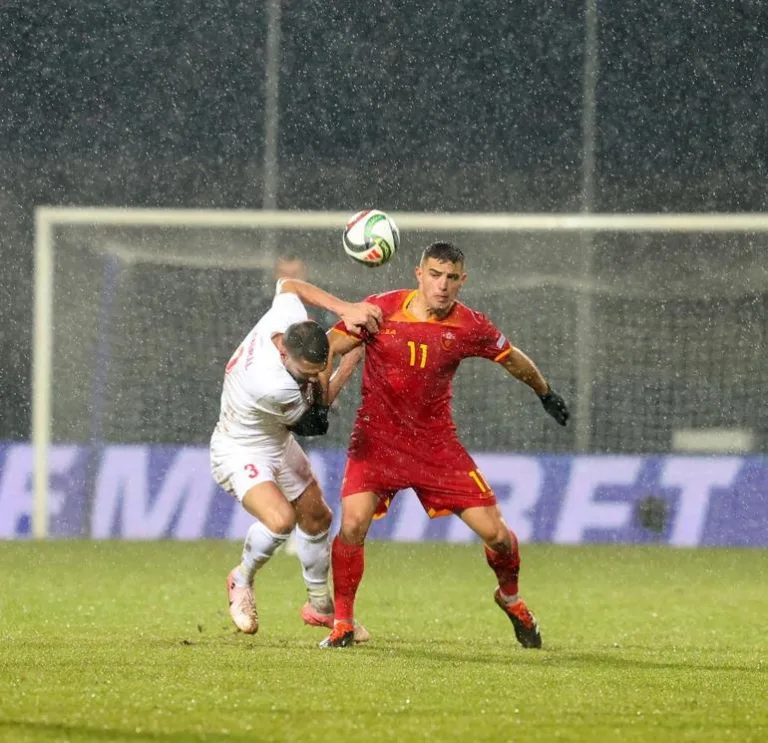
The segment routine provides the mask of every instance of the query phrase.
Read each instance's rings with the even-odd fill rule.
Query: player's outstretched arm
[[[322,308],[334,313],[344,322],[348,330],[353,331],[360,328],[364,328],[371,333],[376,333],[382,321],[382,308],[366,302],[352,303],[343,300],[308,282],[296,279],[284,279],[278,282],[278,293],[287,292],[297,294],[303,303]]]
[[[547,413],[553,417],[560,425],[565,426],[570,415],[565,401],[558,393],[553,390],[530,357],[512,345],[510,354],[500,363],[514,377],[528,385],[539,397]]]
[[[323,388],[326,405],[332,404],[345,384],[352,375],[363,354],[362,339],[350,336],[332,330],[328,332],[329,346],[329,354],[327,366],[320,376],[320,382]],[[336,356],[342,357],[339,367],[334,371],[334,365]]]
[[[328,398],[332,404],[343,387],[352,375],[363,356],[364,350],[362,345],[359,345],[343,356],[336,370],[332,373],[329,381],[328,394]]]

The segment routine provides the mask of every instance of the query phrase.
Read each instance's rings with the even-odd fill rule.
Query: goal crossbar
[[[651,214],[567,213],[561,214],[539,213],[447,213],[391,212],[397,224],[404,229],[467,231],[526,231],[711,232],[768,232],[768,213],[679,213]],[[36,211],[38,223],[68,225],[83,224],[119,226],[266,228],[317,230],[335,229],[346,223],[350,213],[335,211],[171,209],[78,207],[39,207]]]

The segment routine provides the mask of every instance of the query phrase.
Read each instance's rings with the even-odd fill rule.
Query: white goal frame
[[[70,225],[141,226],[166,227],[296,229],[340,229],[350,213],[335,211],[159,209],[145,208],[58,207],[42,206],[35,209],[35,248],[32,403],[33,489],[33,536],[39,539],[48,537],[49,453],[52,429],[52,383],[54,227]],[[572,232],[585,238],[596,232],[667,232],[696,233],[732,232],[768,232],[768,213],[631,214],[559,213],[438,213],[392,212],[400,228],[436,231],[537,231]],[[577,397],[582,408],[591,408],[591,361],[587,348],[578,359]],[[579,294],[578,333],[587,337],[591,331],[591,292],[582,290]],[[588,415],[575,420],[577,449],[584,450],[591,437]],[[582,239],[579,250],[583,251],[585,272],[591,264],[591,240]]]

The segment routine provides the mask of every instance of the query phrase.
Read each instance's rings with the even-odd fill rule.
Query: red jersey
[[[383,322],[378,334],[365,337],[366,350],[362,386],[362,403],[357,414],[354,432],[400,444],[425,443],[425,436],[431,441],[455,437],[455,429],[451,407],[453,378],[462,358],[479,357],[501,362],[511,351],[510,343],[485,315],[457,302],[447,316],[441,320],[420,321],[407,310],[417,290],[397,290],[369,297],[365,300],[382,308]],[[333,330],[349,334],[340,321]]]

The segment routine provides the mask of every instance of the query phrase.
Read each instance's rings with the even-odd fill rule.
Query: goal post
[[[758,255],[765,255],[768,214],[597,214],[432,213],[391,212],[403,234],[406,250],[421,248],[426,237],[478,241],[487,260],[482,270],[477,268],[472,250],[466,250],[476,298],[483,300],[484,292],[493,294],[495,307],[516,302],[505,294],[537,290],[534,301],[549,303],[546,293],[559,292],[553,303],[568,295],[565,309],[547,307],[548,316],[570,324],[553,342],[561,347],[572,367],[570,391],[577,411],[589,410],[594,368],[592,343],[584,341],[594,333],[592,304],[596,296],[637,298],[639,304],[619,312],[628,329],[637,329],[635,314],[642,298],[656,297],[679,308],[679,299],[702,291],[704,296],[768,291],[765,262],[751,272],[749,240],[759,241]],[[269,232],[283,237],[279,249],[311,256],[316,244],[337,249],[309,280],[358,300],[357,290],[384,290],[411,282],[416,253],[396,257],[399,267],[367,271],[344,263],[339,236],[349,212],[156,209],[42,206],[35,210],[35,288],[33,346],[32,434],[34,465],[33,536],[43,538],[49,534],[49,450],[54,438],[54,379],[57,369],[55,324],[59,319],[56,297],[76,294],[81,306],[69,327],[77,330],[86,310],[95,316],[84,318],[94,338],[106,339],[116,312],[140,314],[140,291],[164,291],[169,283],[151,286],[152,273],[140,276],[121,296],[125,302],[138,301],[136,308],[111,304],[117,280],[108,266],[158,266],[214,273],[221,270],[257,270],[266,276],[276,255],[252,236]],[[634,281],[627,283],[591,260],[584,261],[585,251],[595,251],[592,238],[610,235],[615,255],[629,249],[620,236],[723,236],[733,256],[721,264],[731,279],[706,279],[706,287],[692,278],[664,294],[656,285],[665,274],[664,261],[670,259],[670,273],[678,266],[671,256],[654,256],[654,246],[663,251],[667,243],[633,245],[653,267],[645,278],[639,262],[631,267]],[[573,437],[567,440],[569,450],[586,451],[593,449],[593,414],[575,415]],[[100,422],[68,421],[61,435],[102,437]],[[73,265],[61,270],[61,281],[73,281],[73,293],[57,283],[57,256],[70,249],[78,250],[85,244]],[[76,379],[84,367],[85,346],[65,359],[69,378]],[[66,409],[73,418],[102,414],[78,399]],[[529,337],[546,338],[533,307]],[[99,368],[91,370],[96,398],[107,371]],[[664,324],[665,332],[684,332],[686,325]],[[77,230],[77,239],[69,237],[60,242],[62,231]],[[628,452],[636,445],[629,439],[617,447]],[[177,318],[180,309],[167,307],[168,318]],[[557,377],[554,357],[545,370]],[[538,445],[547,446],[547,438],[534,438]],[[103,265],[90,269],[96,255]],[[103,354],[114,352],[105,340]],[[162,356],[158,344],[151,353]],[[749,352],[744,363],[754,363]]]

